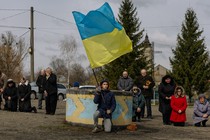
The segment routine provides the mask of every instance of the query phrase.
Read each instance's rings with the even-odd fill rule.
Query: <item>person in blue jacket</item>
[[[98,127],[98,118],[103,118],[104,127],[104,131],[107,132],[111,132],[112,123],[111,121],[112,117],[112,113],[113,113],[116,107],[116,102],[114,94],[109,89],[109,82],[106,80],[104,80],[100,82],[100,87],[98,88],[94,98],[94,103],[99,105],[98,106],[97,109],[93,116],[94,124],[94,129],[91,131],[94,133],[99,132],[100,130]]]

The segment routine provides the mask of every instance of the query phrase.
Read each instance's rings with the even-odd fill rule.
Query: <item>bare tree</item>
[[[68,70],[65,64],[65,61],[62,59],[55,57],[53,57],[50,63],[50,66],[53,68],[54,74],[55,72],[58,78],[59,83],[60,82],[63,81],[61,82],[65,81],[65,83],[68,79],[66,78],[67,76],[68,73],[67,72]],[[61,79],[64,79],[65,78],[67,79],[63,80]]]
[[[23,39],[19,39],[19,40],[10,32],[6,32],[6,34],[1,34],[0,45],[0,69],[9,77],[7,78],[12,78],[17,81],[19,81],[22,75],[23,69],[23,59],[26,57],[27,53],[27,48]]]
[[[77,50],[76,42],[74,38],[72,37],[68,37],[66,36],[62,41],[61,39],[59,46],[61,50],[62,56],[63,56],[65,61],[67,65],[67,80],[69,81],[67,81],[69,85],[70,66],[71,64],[74,60],[75,55]]]
[[[70,76],[69,82],[72,84],[73,83],[76,81],[77,81],[81,84],[84,84],[85,83],[87,79],[87,75],[84,68],[80,65],[82,64],[74,63],[76,64],[72,64],[70,70],[71,72],[69,76]]]

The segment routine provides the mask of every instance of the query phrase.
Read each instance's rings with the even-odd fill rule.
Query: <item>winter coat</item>
[[[153,88],[155,85],[154,81],[152,77],[148,75],[144,76],[139,76],[139,77],[136,82],[136,85],[141,89],[142,93],[146,99],[147,97],[152,98],[153,96]],[[149,86],[149,88],[148,89],[144,89],[143,86]]]
[[[36,84],[38,87],[38,92],[40,93],[44,93],[44,88],[46,81],[46,77],[43,75],[39,75],[37,79]]]
[[[135,94],[133,94],[133,113],[132,113],[134,117],[135,115],[135,113],[138,107],[140,108],[144,107],[145,102],[145,98],[144,97],[141,93],[140,91],[139,93]]]
[[[175,92],[176,85],[171,77],[169,78],[171,78],[171,82],[169,84],[165,82],[165,79],[167,79],[168,75],[167,75],[163,77],[158,89],[159,97],[159,110],[161,113],[169,111],[171,111],[170,100],[167,100],[166,97],[170,97],[170,96],[174,95],[174,90]]]
[[[94,99],[94,103],[97,104],[98,104],[97,110],[99,111],[101,116],[104,118],[110,118],[112,117],[111,114],[107,114],[106,112],[107,110],[111,110],[111,113],[113,113],[116,107],[116,102],[115,98],[114,93],[113,93],[109,90],[101,90],[101,92],[100,93],[96,93]]]
[[[186,96],[177,97],[173,95],[171,98],[171,106],[172,110],[170,118],[170,121],[175,122],[185,122],[186,120],[186,113],[187,103]],[[179,110],[183,111],[180,113],[178,113]]]
[[[210,115],[210,104],[205,98],[205,100],[204,104],[200,103],[200,101],[198,100],[195,101],[194,106],[193,120],[194,124],[197,123],[201,122],[205,120],[208,120],[208,118],[205,118],[201,117],[205,114],[206,114]]]
[[[120,90],[130,91],[133,86],[133,79],[132,78],[128,76],[127,78],[121,77],[120,78],[118,81],[117,87],[119,91]]]
[[[6,110],[14,111],[17,111],[17,101],[18,97],[17,94],[17,90],[16,86],[14,82],[12,82],[13,84],[13,86],[9,87],[7,82],[7,85],[3,93],[3,98],[5,99],[5,103],[4,108]],[[8,97],[11,97],[11,100],[8,100]]]
[[[56,75],[52,73],[48,79],[46,79],[46,81],[45,85],[44,90],[46,90],[49,95],[56,94],[56,96],[58,91],[57,90],[57,79]]]
[[[20,83],[18,86],[18,91],[17,89],[18,93],[19,107],[19,111],[24,112],[31,112],[31,97],[30,99],[31,91],[31,87],[29,83],[28,85],[27,81],[25,84]],[[24,98],[24,101],[21,101],[22,98]]]

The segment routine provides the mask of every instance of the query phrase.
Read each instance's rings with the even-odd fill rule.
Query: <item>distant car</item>
[[[59,83],[57,83],[58,93],[58,100],[62,100],[66,98],[67,89],[63,84]],[[38,97],[38,85],[37,87],[36,82],[32,82],[30,83],[31,87],[31,99],[37,99]]]

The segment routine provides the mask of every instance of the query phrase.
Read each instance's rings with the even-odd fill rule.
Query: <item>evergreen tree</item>
[[[137,18],[137,12],[131,0],[123,0],[120,8],[119,9],[119,15],[118,13],[119,20],[118,20],[124,28],[127,34],[130,38],[132,40],[133,46],[133,51],[120,57],[119,58],[104,66],[103,71],[104,76],[109,79],[111,88],[117,89],[116,88],[119,77],[123,74],[121,73],[126,69],[131,77],[134,79],[139,75],[140,71],[140,69],[145,68],[146,68],[147,65],[146,58],[144,55],[144,50],[143,46],[140,42],[143,36],[143,30],[140,30],[140,28],[141,22],[139,22],[139,18]]]
[[[197,19],[196,14],[193,9],[188,9],[185,15],[185,21],[183,22],[182,27],[181,34],[178,34],[177,39],[177,46],[175,50],[172,50],[174,57],[170,60],[172,67],[172,75],[177,83],[178,85],[182,85],[189,96],[190,102],[193,95],[192,91],[197,91],[199,95],[199,93],[204,93],[208,88],[209,90],[209,84],[208,80],[210,77],[210,67],[209,56],[204,43],[204,38],[200,36],[203,32],[204,31],[199,29],[199,25]]]

